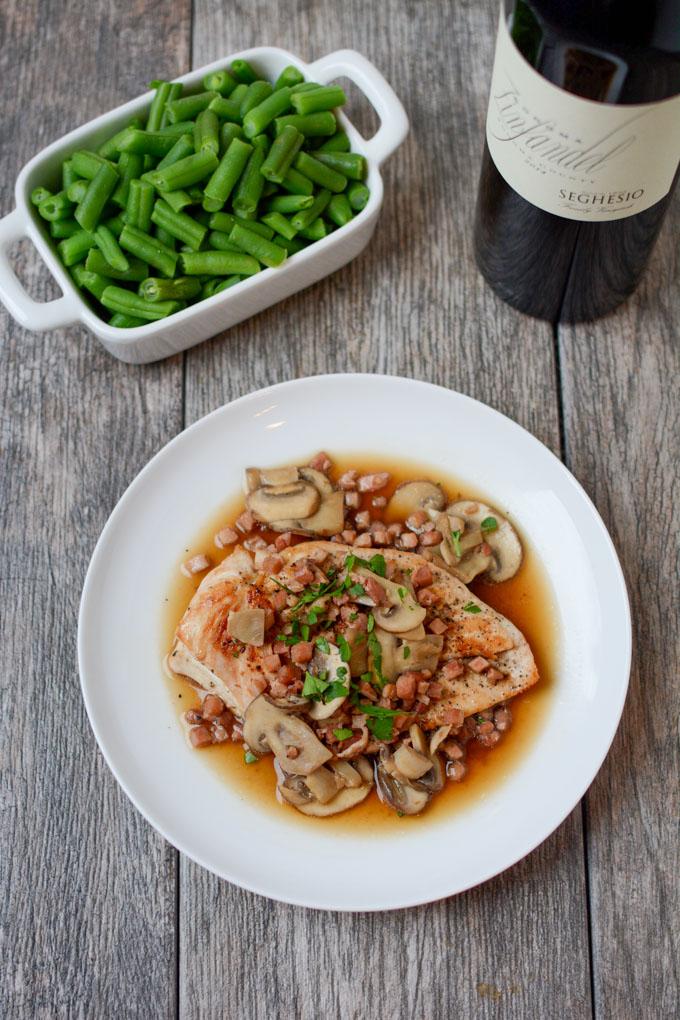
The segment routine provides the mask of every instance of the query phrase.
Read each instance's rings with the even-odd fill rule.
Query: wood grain
[[[291,377],[334,371],[378,371],[426,379],[470,393],[508,413],[558,451],[559,433],[552,327],[523,318],[499,302],[477,276],[471,256],[471,227],[496,14],[494,3],[425,4],[298,2],[275,7],[262,1],[233,6],[199,0],[194,5],[193,66],[251,45],[275,42],[310,60],[339,47],[356,47],[376,63],[404,101],[413,127],[410,139],[385,169],[386,203],[372,244],[359,259],[332,277],[187,354],[186,367],[187,423],[240,394]],[[260,1018],[426,1018],[440,1016],[581,1018],[590,1012],[588,941],[580,811],[576,812],[546,844],[506,875],[466,895],[417,910],[378,916],[318,913],[273,903],[234,888],[182,859],[180,892],[180,1010],[182,1017],[249,1016]]]
[[[678,839],[680,756],[677,736],[678,676],[680,672],[680,544],[678,538],[678,466],[680,430],[678,322],[680,318],[680,263],[677,240],[680,223],[680,203],[678,195],[640,291],[616,314],[585,327],[560,329],[568,464],[592,495],[611,532],[622,560],[631,598],[634,639],[634,661],[630,690],[621,726],[611,752],[587,797],[588,841],[592,914],[593,966],[596,1016],[667,1018],[676,1014],[680,999],[678,919],[680,915],[680,846]]]
[[[78,602],[88,560],[105,520],[125,487],[153,453],[182,427],[182,359],[139,370],[112,360],[86,331],[77,328],[40,335],[23,331],[2,310],[0,339],[2,498],[1,502],[0,643],[2,647],[0,734],[2,761],[0,1016],[11,1018],[169,1017],[175,1012],[175,909],[176,853],[136,814],[102,761],[86,718],[79,690],[75,645]],[[151,71],[173,75],[185,69],[188,59],[190,3],[136,3],[117,7],[101,0],[64,4],[7,0],[0,14],[0,80],[3,84],[3,142],[0,146],[0,215],[13,209],[13,183],[22,165],[41,147],[77,125],[139,93]],[[39,272],[25,245],[18,267],[38,300],[54,294],[54,283]]]

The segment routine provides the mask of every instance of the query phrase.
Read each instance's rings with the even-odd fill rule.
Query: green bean
[[[304,82],[304,78],[301,72],[293,65],[287,65],[282,71],[276,80],[274,86],[274,92],[285,88],[289,88]]]
[[[61,241],[57,246],[61,259],[65,266],[69,267],[83,260],[94,243],[94,236],[91,232],[81,229],[76,233]]]
[[[221,96],[217,96],[210,104],[209,108],[220,120],[237,123],[240,122],[240,103],[230,98],[225,98]]]
[[[247,86],[249,87],[241,102],[240,109],[240,115],[242,122],[247,114],[263,102],[272,95],[272,87],[268,82],[259,80]],[[254,132],[253,136],[258,133]]]
[[[197,186],[192,186],[187,189],[187,191],[194,205],[202,203],[204,195],[204,190]],[[207,225],[210,214],[201,208],[200,208],[193,211],[193,216],[197,221]]]
[[[245,135],[250,138],[265,131],[268,126],[278,117],[286,112],[291,106],[290,88],[284,87],[273,92],[266,97],[257,105],[249,109],[243,116],[243,127]],[[241,109],[243,115],[243,103]]]
[[[165,104],[162,111],[160,129],[165,129],[169,123],[168,104],[182,97],[183,85],[178,82],[171,82],[170,86]]]
[[[276,233],[281,235],[289,241],[295,236],[297,232],[287,219],[279,212],[274,211],[269,213],[262,217],[263,222]]]
[[[214,153],[207,151],[203,151],[186,157],[160,170],[152,171],[147,175],[152,184],[160,191],[173,191],[179,189],[184,189],[203,180],[214,172],[218,164],[218,160]]]
[[[273,182],[265,180],[265,182],[262,193],[262,199],[267,198],[277,193],[278,193],[278,185]]]
[[[132,328],[146,324],[145,320],[119,312],[115,312],[109,319],[109,325],[119,328]]]
[[[67,190],[71,183],[73,183],[79,176],[74,169],[72,161],[69,158],[62,163],[62,189]]]
[[[116,238],[111,230],[103,224],[99,224],[94,233],[95,243],[110,266],[114,269],[124,272],[130,268],[129,262],[120,247]]]
[[[107,308],[112,311],[130,315],[148,321],[160,320],[177,311],[182,307],[178,301],[149,302],[145,301],[130,291],[110,284],[104,291],[101,298],[101,303]]]
[[[251,255],[259,261],[270,267],[280,266],[287,256],[286,250],[269,240],[253,233],[252,231],[245,229],[239,224],[234,225],[228,239],[243,250],[246,254]]]
[[[114,235],[117,239],[125,225],[122,213],[117,215],[106,220],[105,225]]]
[[[290,124],[275,139],[260,172],[269,182],[281,183],[285,177],[294,159],[304,143],[304,136]]]
[[[349,203],[352,209],[356,211],[361,211],[366,205],[369,199],[370,195],[369,189],[364,184],[357,182],[352,182],[348,187],[346,192]]]
[[[250,276],[260,271],[260,267],[257,260],[246,254],[242,254],[225,251],[204,251],[202,252],[188,252],[180,254],[180,266],[183,274],[200,276],[204,275],[229,276],[236,274],[243,276]]]
[[[171,87],[171,83],[164,81],[159,81],[155,83],[155,94],[150,107],[146,126],[146,130],[152,132],[158,131],[162,124],[162,120],[166,104],[170,98]]]
[[[235,79],[240,83],[248,85],[258,80],[258,76],[250,64],[245,59],[237,59],[232,62],[230,70]]]
[[[228,234],[222,232],[217,230],[212,230],[208,237],[208,247],[215,250],[241,253],[241,248],[229,240]]]
[[[331,191],[324,189],[317,194],[312,205],[308,208],[300,211],[293,216],[290,221],[292,226],[299,231],[306,229],[317,217],[321,216],[329,202],[331,197]]]
[[[272,237],[274,232],[267,226],[252,220],[245,220],[239,219],[231,214],[223,212],[217,212],[210,216],[209,225],[212,230],[223,232],[227,234],[231,231],[236,223],[268,239]]]
[[[204,189],[203,208],[208,211],[213,212],[222,208],[242,174],[250,155],[253,151],[253,146],[235,137]]]
[[[196,152],[207,150],[217,155],[219,152],[219,123],[217,115],[210,109],[202,110],[196,118],[193,135],[194,144],[194,148]]]
[[[129,270],[120,272],[109,265],[100,251],[94,247],[89,251],[85,265],[85,269],[90,272],[127,282],[139,282],[149,276],[149,267],[147,263],[137,258],[129,258]]]
[[[239,83],[232,93],[229,98],[232,102],[238,105],[239,109],[242,101],[247,92],[248,84],[244,83]]]
[[[96,273],[88,271],[85,266],[79,264],[74,266],[71,272],[74,281],[79,288],[89,290],[97,300],[101,300],[101,296],[104,290],[110,284],[110,279]]]
[[[127,224],[120,236],[119,243],[124,249],[160,271],[164,275],[168,277],[174,277],[178,258],[176,253],[148,234]]]
[[[119,141],[124,137],[130,128],[143,128],[143,122],[141,118],[135,116],[126,127],[112,136],[98,148],[97,154],[106,159],[116,161],[119,159],[120,152],[118,146]]]
[[[71,184],[67,190],[67,195],[70,202],[77,204],[83,199],[88,188],[90,182],[84,179],[78,179]]]
[[[173,146],[166,155],[160,160],[154,171],[159,171],[194,153],[194,148],[192,135],[186,134],[182,134],[175,142]]]
[[[126,224],[148,232],[151,221],[151,216],[155,199],[154,188],[147,180],[132,180],[129,187],[128,200],[125,211],[124,218]]]
[[[229,96],[236,87],[237,82],[227,70],[219,70],[217,71],[209,72],[203,79],[202,83],[205,90],[217,92],[223,96]]]
[[[202,110],[206,109],[218,94],[214,91],[204,91],[204,92],[180,98],[168,103],[166,107],[168,115],[168,119],[170,123],[174,123],[182,121],[193,121]]]
[[[339,227],[343,226],[353,218],[353,212],[345,194],[338,194],[333,196],[327,206],[325,214],[335,225]]]
[[[130,152],[157,157],[164,157],[172,148],[176,140],[172,134],[145,131],[137,128],[127,128],[121,135],[118,142],[118,148],[120,152]]]
[[[329,86],[297,93],[292,98],[292,104],[297,113],[301,115],[307,115],[320,112],[329,111],[346,103],[346,96],[342,88],[338,86]]]
[[[80,225],[73,219],[64,219],[66,220],[50,221],[50,233],[53,238],[62,239],[69,237],[81,230]]]
[[[118,167],[120,175],[120,179],[118,184],[111,197],[113,202],[123,208],[126,208],[129,192],[130,182],[140,177],[143,169],[143,155],[129,152],[122,152],[119,158]]]
[[[177,138],[185,134],[193,135],[194,125],[194,121],[179,121],[174,123],[165,125],[155,133],[165,137],[170,137]]]
[[[197,296],[202,288],[200,283],[195,277],[179,277],[171,280],[150,277],[140,283],[138,290],[138,295],[147,301],[154,302],[165,300],[189,300]]]
[[[281,235],[275,235],[275,241],[288,252],[288,256],[295,254],[308,246],[309,242],[299,238],[298,236],[288,239]]]
[[[113,167],[112,163],[93,152],[89,150],[77,150],[71,157],[71,164],[78,177],[85,178],[89,180],[93,180],[102,165],[107,165]]]
[[[322,112],[303,116],[296,114],[276,118],[275,122],[276,134],[279,135],[287,125],[292,125],[307,138],[326,136],[331,136],[336,133],[337,123],[334,115],[330,112]]]
[[[297,94],[301,92],[316,90],[322,87],[320,83],[309,81],[303,81],[291,87],[292,94]]]
[[[84,230],[93,231],[100,219],[103,209],[118,183],[119,177],[117,170],[110,164],[101,165],[95,176],[90,182],[88,189],[75,211],[74,216]]]
[[[38,206],[43,202],[52,197],[53,193],[45,187],[39,186],[32,190],[30,197],[31,202],[33,205]],[[68,190],[66,187],[64,190]]]
[[[300,231],[300,235],[308,240],[315,241],[323,239],[327,234],[327,229],[322,217],[318,217],[308,226]]]
[[[74,207],[74,203],[69,200],[65,192],[60,192],[54,195],[51,195],[42,201],[38,207],[39,214],[46,220],[52,221],[70,218],[73,214]]]
[[[306,176],[316,184],[335,193],[341,193],[347,185],[347,178],[343,175],[332,169],[305,152],[300,152],[295,161],[295,168]]]
[[[232,202],[234,211],[244,218],[250,219],[255,218],[258,204],[260,200],[265,179],[260,172],[265,159],[265,153],[261,145],[255,145],[248,161],[235,190]]]
[[[199,250],[207,233],[207,228],[184,213],[174,211],[163,199],[158,199],[154,206],[151,219],[154,224],[162,228],[179,240],[194,250]]]
[[[268,212],[289,213],[294,213],[312,206],[314,199],[311,195],[307,196],[299,195],[277,195],[270,199],[267,206]]]
[[[187,191],[179,189],[172,192],[159,192],[160,197],[176,212],[180,212],[185,208],[193,204],[193,199]]]
[[[233,275],[225,279],[213,278],[208,280],[203,284],[201,292],[201,298],[204,299],[213,296],[218,293],[233,286],[241,281],[240,275]]]
[[[244,139],[244,134],[242,126],[231,122],[226,122],[220,125],[220,152],[223,156],[235,138]]]
[[[321,153],[336,152],[349,152],[350,148],[350,143],[349,138],[344,130],[340,129],[332,136],[326,140],[315,150],[317,155]]]
[[[320,162],[348,178],[352,180],[361,181],[365,179],[367,172],[367,166],[365,157],[357,153],[331,152],[320,153],[316,152],[314,157]]]
[[[292,167],[291,167],[281,183],[281,187],[291,194],[311,196],[313,193],[313,185],[311,181]]]
[[[174,251],[176,246],[176,239],[168,232],[161,227],[154,225],[154,236],[163,244],[171,250]]]

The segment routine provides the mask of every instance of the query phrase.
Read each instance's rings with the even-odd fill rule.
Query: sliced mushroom
[[[409,780],[415,780],[419,779],[432,769],[432,760],[426,755],[421,753],[414,748],[402,742],[393,755],[394,763],[399,773]]]
[[[301,534],[327,537],[337,534],[342,531],[344,523],[344,501],[343,493],[334,491],[323,497],[317,511],[303,519],[302,514],[272,522],[273,530],[284,532],[289,531]]]
[[[491,549],[493,562],[485,571],[484,576],[493,582],[498,583],[507,580],[516,574],[522,562],[522,546],[515,529],[506,518],[493,508],[478,501],[460,501],[448,507],[447,512],[455,513],[464,519],[466,531],[479,527],[484,541]],[[486,528],[481,525],[491,519],[495,520],[498,527],[491,529]]]
[[[339,649],[334,644],[329,644],[329,653],[324,653],[317,647],[315,651],[308,670],[316,676],[325,675],[327,679],[332,681],[337,679],[338,670],[343,668],[347,671],[347,666],[342,660]],[[310,717],[316,720],[322,720],[330,717],[340,708],[347,695],[342,695],[326,703],[319,701],[312,702],[309,711]],[[345,676],[345,685],[349,691],[349,677]]]
[[[404,520],[417,510],[421,509],[428,511],[432,509],[440,511],[445,507],[445,496],[440,486],[428,480],[419,480],[404,483],[397,488],[389,501],[387,508],[389,515],[397,519]]]
[[[426,755],[428,750],[427,746],[427,742],[423,732],[419,725],[413,723],[409,728],[409,734],[414,748],[421,754]]]
[[[329,802],[335,795],[341,787],[341,782],[338,776],[332,771],[323,765],[305,777],[305,783],[315,799],[323,804]]]
[[[284,466],[284,467],[260,469],[259,473],[260,477],[260,484],[266,486],[278,486],[290,484],[298,482],[300,473],[298,468],[294,466]]]
[[[355,788],[362,785],[365,779],[359,771],[347,761],[344,761],[335,759],[329,763],[329,766],[340,779],[343,785],[348,787]],[[373,776],[369,768],[369,779]]]
[[[481,546],[474,549],[459,560],[454,556],[449,543],[445,540],[441,543],[440,550],[449,570],[461,581],[465,584],[469,584],[474,578],[488,570],[493,566],[494,561],[493,556],[487,554],[482,550]]]
[[[244,476],[244,488],[247,495],[259,488],[261,484],[260,472],[258,468],[251,467],[245,469]]]
[[[324,473],[316,469],[308,467],[302,467],[298,469],[299,475],[304,479],[314,485],[322,497],[331,495],[334,491],[332,483]]]
[[[435,793],[442,789],[445,779],[445,773],[439,755],[435,755],[430,758],[431,764],[430,770],[417,780],[413,780],[413,784],[417,789],[425,791],[429,794]]]
[[[260,646],[264,644],[265,624],[265,610],[261,608],[246,608],[229,612],[227,622],[227,632],[230,637],[247,645]]]
[[[399,664],[397,660],[397,648],[398,644],[396,635],[384,630],[380,627],[376,626],[374,632],[380,646],[381,656],[380,672],[386,681],[392,681],[397,675],[399,671]],[[377,673],[373,655],[369,652],[369,659],[371,670],[374,674]]]
[[[382,606],[375,606],[373,613],[377,625],[390,632],[399,634],[407,632],[422,624],[426,615],[426,610],[416,602],[412,593],[406,585],[400,585],[385,578],[376,578],[375,574],[366,568],[358,567],[355,572],[361,576],[369,576],[377,580],[387,593],[388,603]]]
[[[380,799],[401,814],[414,815],[423,811],[429,802],[430,794],[425,790],[416,788],[405,778],[388,770],[391,763],[391,755],[383,751],[379,760],[376,764],[376,788]]]
[[[274,523],[293,518],[306,518],[315,513],[319,506],[320,496],[315,487],[309,483],[297,481],[292,483],[259,488],[249,494],[246,500],[246,505],[258,520],[265,523]]]
[[[254,753],[261,754],[271,751],[279,761],[283,763],[287,772],[296,775],[308,775],[331,758],[331,753],[318,739],[309,725],[297,716],[289,714],[274,705],[261,694],[252,701],[245,712],[243,733],[245,741]],[[292,747],[298,752],[296,757],[289,757],[288,752]]]
[[[423,624],[421,624],[409,631],[400,633],[399,637],[406,643],[414,641],[419,641],[425,638],[426,634]]]
[[[403,659],[403,670],[426,670],[435,671],[443,648],[444,639],[443,635],[427,634],[423,640],[403,642],[397,655],[397,661],[400,665]],[[409,649],[408,654],[403,650]]]
[[[429,753],[432,758],[440,746],[448,737],[452,728],[451,724],[438,727],[436,731],[431,735],[429,746]]]
[[[346,763],[333,763],[350,768],[359,781],[353,785],[348,782],[343,785],[343,772],[331,772],[325,768],[322,772],[327,772],[332,776],[337,792],[327,800],[323,801],[316,797],[308,784],[311,779],[313,787],[317,781],[310,776],[305,779],[299,776],[289,774],[277,761],[275,765],[277,776],[277,796],[291,804],[303,813],[311,816],[326,817],[345,811],[362,802],[370,792],[373,784],[373,777],[371,769],[365,759],[360,759],[357,763],[358,772]],[[322,796],[331,789],[324,777]]]

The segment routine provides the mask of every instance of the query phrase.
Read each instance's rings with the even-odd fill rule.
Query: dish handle
[[[312,63],[307,69],[310,78],[324,85],[341,76],[346,76],[362,91],[374,108],[381,122],[379,129],[371,139],[362,141],[366,155],[380,165],[395,151],[405,138],[409,129],[408,119],[403,106],[390,85],[374,65],[358,52],[348,49],[334,52]]]
[[[30,330],[41,331],[63,326],[74,322],[79,319],[78,303],[72,296],[64,295],[60,298],[43,303],[34,301],[26,292],[16,275],[7,256],[7,250],[14,242],[29,236],[22,211],[18,208],[0,220],[0,301],[21,326]]]

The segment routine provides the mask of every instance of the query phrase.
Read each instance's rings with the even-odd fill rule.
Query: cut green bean
[[[327,229],[322,217],[318,217],[308,226],[300,231],[300,235],[308,240],[315,241],[323,239],[327,234]]]
[[[160,170],[151,171],[147,176],[153,185],[160,191],[173,191],[179,189],[184,189],[203,180],[214,172],[218,164],[218,158],[213,152],[203,151],[186,157]]]
[[[135,128],[127,128],[121,135],[118,142],[118,148],[120,152],[130,152],[162,158],[171,150],[176,140],[173,135],[160,132],[151,132]]]
[[[337,193],[343,192],[347,185],[347,178],[305,152],[299,152],[295,160],[295,168],[306,176],[316,184],[332,192]]]
[[[194,121],[181,121],[170,124],[167,124],[159,129],[157,133],[163,136],[168,136],[176,138],[180,137],[185,134],[193,135],[194,125]]]
[[[85,265],[87,271],[125,282],[139,282],[149,276],[149,267],[147,263],[137,258],[130,258],[128,271],[122,271],[116,270],[108,264],[101,252],[93,247],[87,254]]]
[[[296,236],[290,239],[286,238],[281,235],[275,235],[275,242],[287,250],[289,256],[293,255],[309,246],[309,242]]]
[[[103,224],[99,224],[94,233],[95,243],[109,265],[114,269],[124,272],[130,268],[129,262],[121,249],[115,236],[111,230]]]
[[[176,239],[168,232],[161,227],[154,225],[154,235],[160,242],[174,252],[176,245]]]
[[[201,289],[201,283],[194,277],[180,277],[173,279],[166,279],[150,277],[140,283],[138,290],[138,295],[147,301],[154,302],[165,300],[190,300],[198,295]]]
[[[203,208],[210,212],[214,212],[222,208],[242,174],[253,150],[253,146],[240,139],[234,138],[204,189]]]
[[[163,229],[194,250],[199,250],[207,233],[207,228],[184,213],[174,211],[163,199],[158,199],[155,203],[151,217],[152,222]]]
[[[320,162],[348,178],[352,180],[361,181],[365,179],[367,172],[367,166],[365,157],[357,153],[331,152],[321,153],[317,152],[314,157]]]
[[[353,212],[345,194],[338,194],[333,196],[326,208],[325,214],[335,225],[339,227],[343,226],[353,218]]]
[[[209,90],[197,94],[183,97],[168,103],[166,107],[169,122],[174,123],[184,121],[193,121],[201,111],[207,108],[213,100],[217,97],[218,93],[214,91]]]
[[[85,266],[78,264],[73,267],[71,274],[74,280],[79,288],[88,290],[93,296],[100,300],[104,290],[110,283],[110,279],[96,273],[88,271]]]
[[[118,312],[116,312],[109,320],[109,325],[119,328],[132,328],[146,324],[145,320],[137,317]]]
[[[215,250],[240,253],[242,250],[235,244],[229,240],[228,234],[217,230],[213,230],[209,233],[208,240],[208,247]]]
[[[193,135],[194,145],[195,152],[208,151],[218,156],[219,151],[219,121],[217,115],[210,109],[202,110],[196,118]]]
[[[128,200],[124,216],[125,223],[148,233],[151,220],[151,215],[156,197],[153,186],[146,180],[132,180],[129,187]]]
[[[257,260],[246,254],[212,250],[199,252],[185,252],[180,255],[180,267],[183,275],[200,276],[206,275],[223,276],[230,276],[236,274],[243,276],[250,276],[260,271],[260,266]]]
[[[159,171],[178,162],[180,160],[194,153],[193,135],[186,134],[182,134],[175,142],[173,146],[166,155],[160,160],[154,171]]]
[[[242,126],[237,123],[226,122],[220,125],[220,130],[219,134],[220,140],[220,151],[223,156],[235,138],[244,139],[244,134]]]
[[[304,77],[300,71],[293,65],[289,65],[284,68],[275,82],[274,87],[274,92],[285,88],[289,88],[304,82]]]
[[[258,76],[250,64],[245,60],[241,59],[237,59],[232,62],[230,70],[234,78],[240,83],[248,85],[258,80]]]
[[[301,115],[307,115],[332,110],[346,103],[346,96],[342,88],[338,86],[327,86],[327,87],[295,93],[292,98],[292,104],[297,113]]]
[[[101,298],[101,303],[109,310],[133,316],[148,321],[160,320],[181,309],[181,304],[177,301],[170,301],[148,302],[128,290],[110,284],[104,291]]]
[[[308,81],[304,81],[291,87],[292,94],[296,94],[302,92],[314,90],[318,89],[322,87],[320,83]]]
[[[272,95],[272,87],[268,82],[259,80],[247,86],[249,87],[241,102],[240,109],[240,115],[242,123],[248,113],[261,104]]]
[[[74,203],[70,200],[65,192],[60,192],[54,195],[51,195],[42,201],[38,207],[39,213],[45,220],[54,221],[73,217]]]
[[[284,214],[294,213],[312,206],[314,199],[311,195],[277,195],[270,199],[267,205],[267,210],[271,212],[286,213]]]
[[[270,239],[273,235],[273,231],[267,226],[252,220],[245,220],[239,219],[231,214],[223,212],[217,212],[210,216],[209,225],[212,230],[221,231],[228,234],[237,222],[244,227],[259,235]]]
[[[135,116],[125,128],[118,132],[105,142],[97,151],[98,155],[110,161],[117,161],[120,155],[119,142],[127,133],[130,128],[143,128],[143,122],[141,118]]]
[[[276,233],[281,235],[289,241],[298,233],[288,220],[279,212],[271,212],[262,217],[263,222]]]
[[[67,190],[68,188],[79,176],[74,169],[72,161],[69,159],[62,164],[62,189]]]
[[[286,191],[293,194],[311,196],[313,193],[313,185],[311,181],[292,167],[291,167],[281,183],[281,187]]]
[[[115,168],[111,164],[103,163],[90,183],[88,189],[75,211],[74,216],[84,230],[93,231],[97,225],[106,204],[118,183],[119,175]]]
[[[241,277],[237,275],[233,275],[224,279],[212,278],[203,284],[201,292],[201,298],[205,299],[230,288],[241,281]]]
[[[285,177],[294,159],[304,143],[304,136],[291,125],[287,125],[275,139],[261,168],[261,174],[269,181],[275,183],[281,183]]]
[[[349,152],[351,148],[349,138],[344,130],[340,129],[332,136],[323,142],[316,150],[316,154],[332,152]]]
[[[252,256],[265,265],[272,267],[280,265],[287,256],[286,250],[269,240],[253,233],[239,224],[235,224],[229,236],[229,240],[240,248],[247,254]]]
[[[199,186],[192,186],[187,189],[187,191],[194,205],[202,203],[204,192]],[[207,225],[207,219],[209,218],[209,214],[201,208],[194,211],[193,215],[195,219]]]
[[[125,225],[122,213],[117,215],[106,220],[105,225],[114,235],[117,239]]]
[[[165,129],[169,123],[168,104],[178,99],[182,96],[183,88],[182,84],[178,82],[172,82],[169,89],[166,102],[163,109],[161,119],[160,130]]]
[[[279,135],[287,125],[292,125],[307,138],[311,138],[334,135],[338,126],[334,115],[330,112],[323,112],[303,116],[296,114],[276,118],[275,122],[276,134]]]
[[[244,218],[255,218],[258,205],[260,200],[265,179],[262,175],[261,169],[265,159],[265,153],[262,146],[254,144],[253,150],[249,157],[248,161],[234,192],[232,204],[234,211]]]
[[[77,150],[71,157],[71,164],[78,177],[90,180],[94,179],[101,166],[106,165],[113,167],[112,163],[95,153],[89,150]]]
[[[204,78],[202,82],[203,88],[207,91],[214,91],[226,97],[232,93],[236,87],[237,83],[234,77],[226,70],[219,70],[208,73]]]
[[[50,233],[53,238],[58,239],[63,239],[71,236],[81,230],[80,226],[73,218],[50,222]]]
[[[126,208],[129,192],[130,182],[140,177],[143,170],[143,155],[129,152],[122,152],[119,158],[118,167],[120,178],[119,182],[111,197],[112,201],[122,208]]]
[[[297,213],[290,220],[292,226],[299,231],[306,229],[318,217],[322,215],[331,197],[331,192],[325,188],[316,195],[312,206]]]
[[[67,190],[67,196],[70,202],[77,204],[82,201],[88,188],[90,182],[84,179],[78,179],[71,184]]]
[[[162,124],[163,116],[166,104],[170,99],[171,83],[164,81],[158,81],[155,87],[155,94],[150,107],[146,127],[147,131],[153,132],[158,131]]]
[[[248,84],[244,83],[239,83],[232,93],[229,98],[233,103],[237,104],[240,110],[240,105],[247,92]]]
[[[76,233],[61,241],[57,246],[61,259],[65,266],[69,267],[85,259],[89,250],[94,246],[94,236],[91,232],[81,229]]]
[[[194,200],[189,192],[179,188],[178,190],[170,192],[159,192],[160,197],[169,205],[172,210],[179,212],[194,203]]]
[[[285,113],[291,107],[291,97],[290,88],[284,87],[273,92],[257,105],[247,111],[243,117],[243,129],[246,136],[250,138],[265,131],[268,126],[278,117]]]
[[[53,196],[52,192],[46,188],[39,186],[32,190],[30,198],[32,205],[38,206],[45,201]],[[67,187],[65,190],[68,191]]]
[[[159,270],[164,276],[171,277],[175,275],[178,257],[176,253],[162,244],[159,240],[140,230],[127,224],[119,239],[120,246],[138,258]]]
[[[240,123],[241,118],[240,111],[240,103],[230,98],[225,98],[221,96],[217,96],[210,104],[209,109],[222,121]]]
[[[356,211],[361,211],[366,205],[369,199],[370,195],[369,189],[364,184],[357,182],[352,182],[348,187],[346,192],[349,203],[352,209]]]

